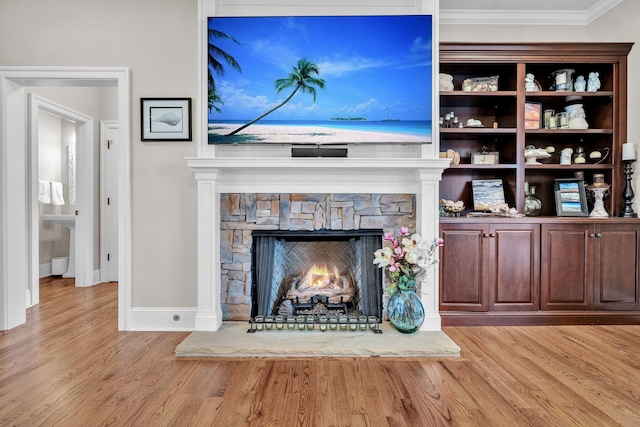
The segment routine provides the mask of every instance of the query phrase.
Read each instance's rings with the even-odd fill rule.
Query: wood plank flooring
[[[69,279],[44,279],[41,284],[41,304],[28,310],[27,324],[0,334],[0,426],[372,426],[640,426],[640,326],[445,327],[445,331],[462,349],[461,359],[310,358],[282,359],[176,359],[172,351],[189,333],[184,332],[117,332],[117,283],[107,283],[88,288],[75,288]]]

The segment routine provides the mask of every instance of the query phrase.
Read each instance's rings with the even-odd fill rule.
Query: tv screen
[[[424,144],[432,142],[432,17],[428,15],[394,15],[387,16],[212,17],[208,19],[208,143],[213,144],[341,144],[380,143]]]

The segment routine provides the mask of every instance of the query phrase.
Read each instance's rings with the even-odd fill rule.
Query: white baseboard
[[[44,264],[40,264],[39,267],[39,278],[42,278],[51,276],[51,263],[46,263]]]
[[[197,307],[132,307],[130,314],[130,331],[193,331],[195,328],[195,318],[197,311]]]
[[[101,276],[101,270],[97,269],[99,270],[95,270],[93,274],[93,283],[94,285],[100,283],[102,283]]]
[[[40,264],[39,267],[39,278],[43,278],[51,276],[51,263],[46,263],[44,264]],[[92,284],[94,285],[100,283],[102,283],[101,278],[101,271],[99,268],[98,270],[94,270],[93,275],[93,279]]]

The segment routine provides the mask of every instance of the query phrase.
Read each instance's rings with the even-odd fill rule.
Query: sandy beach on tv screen
[[[239,125],[217,124],[209,124],[209,142],[224,143],[291,143],[295,144],[304,143],[313,144],[336,143],[431,143],[431,136],[425,136],[408,134],[338,129],[319,126],[289,126],[267,125],[252,125],[244,129],[234,136],[224,136],[239,127]]]

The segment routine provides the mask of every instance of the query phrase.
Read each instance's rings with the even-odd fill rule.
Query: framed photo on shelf
[[[566,216],[581,217],[588,216],[588,209],[584,181],[581,179],[568,178],[570,179],[554,179],[554,186],[557,216]]]
[[[487,180],[472,180],[472,190],[474,211],[479,211],[484,212],[496,210],[501,205],[506,204],[503,183],[502,179],[489,179]]]
[[[141,98],[141,141],[192,141],[191,126],[191,98]]]
[[[524,129],[540,129],[542,121],[542,104],[535,102],[525,102],[525,112]]]

